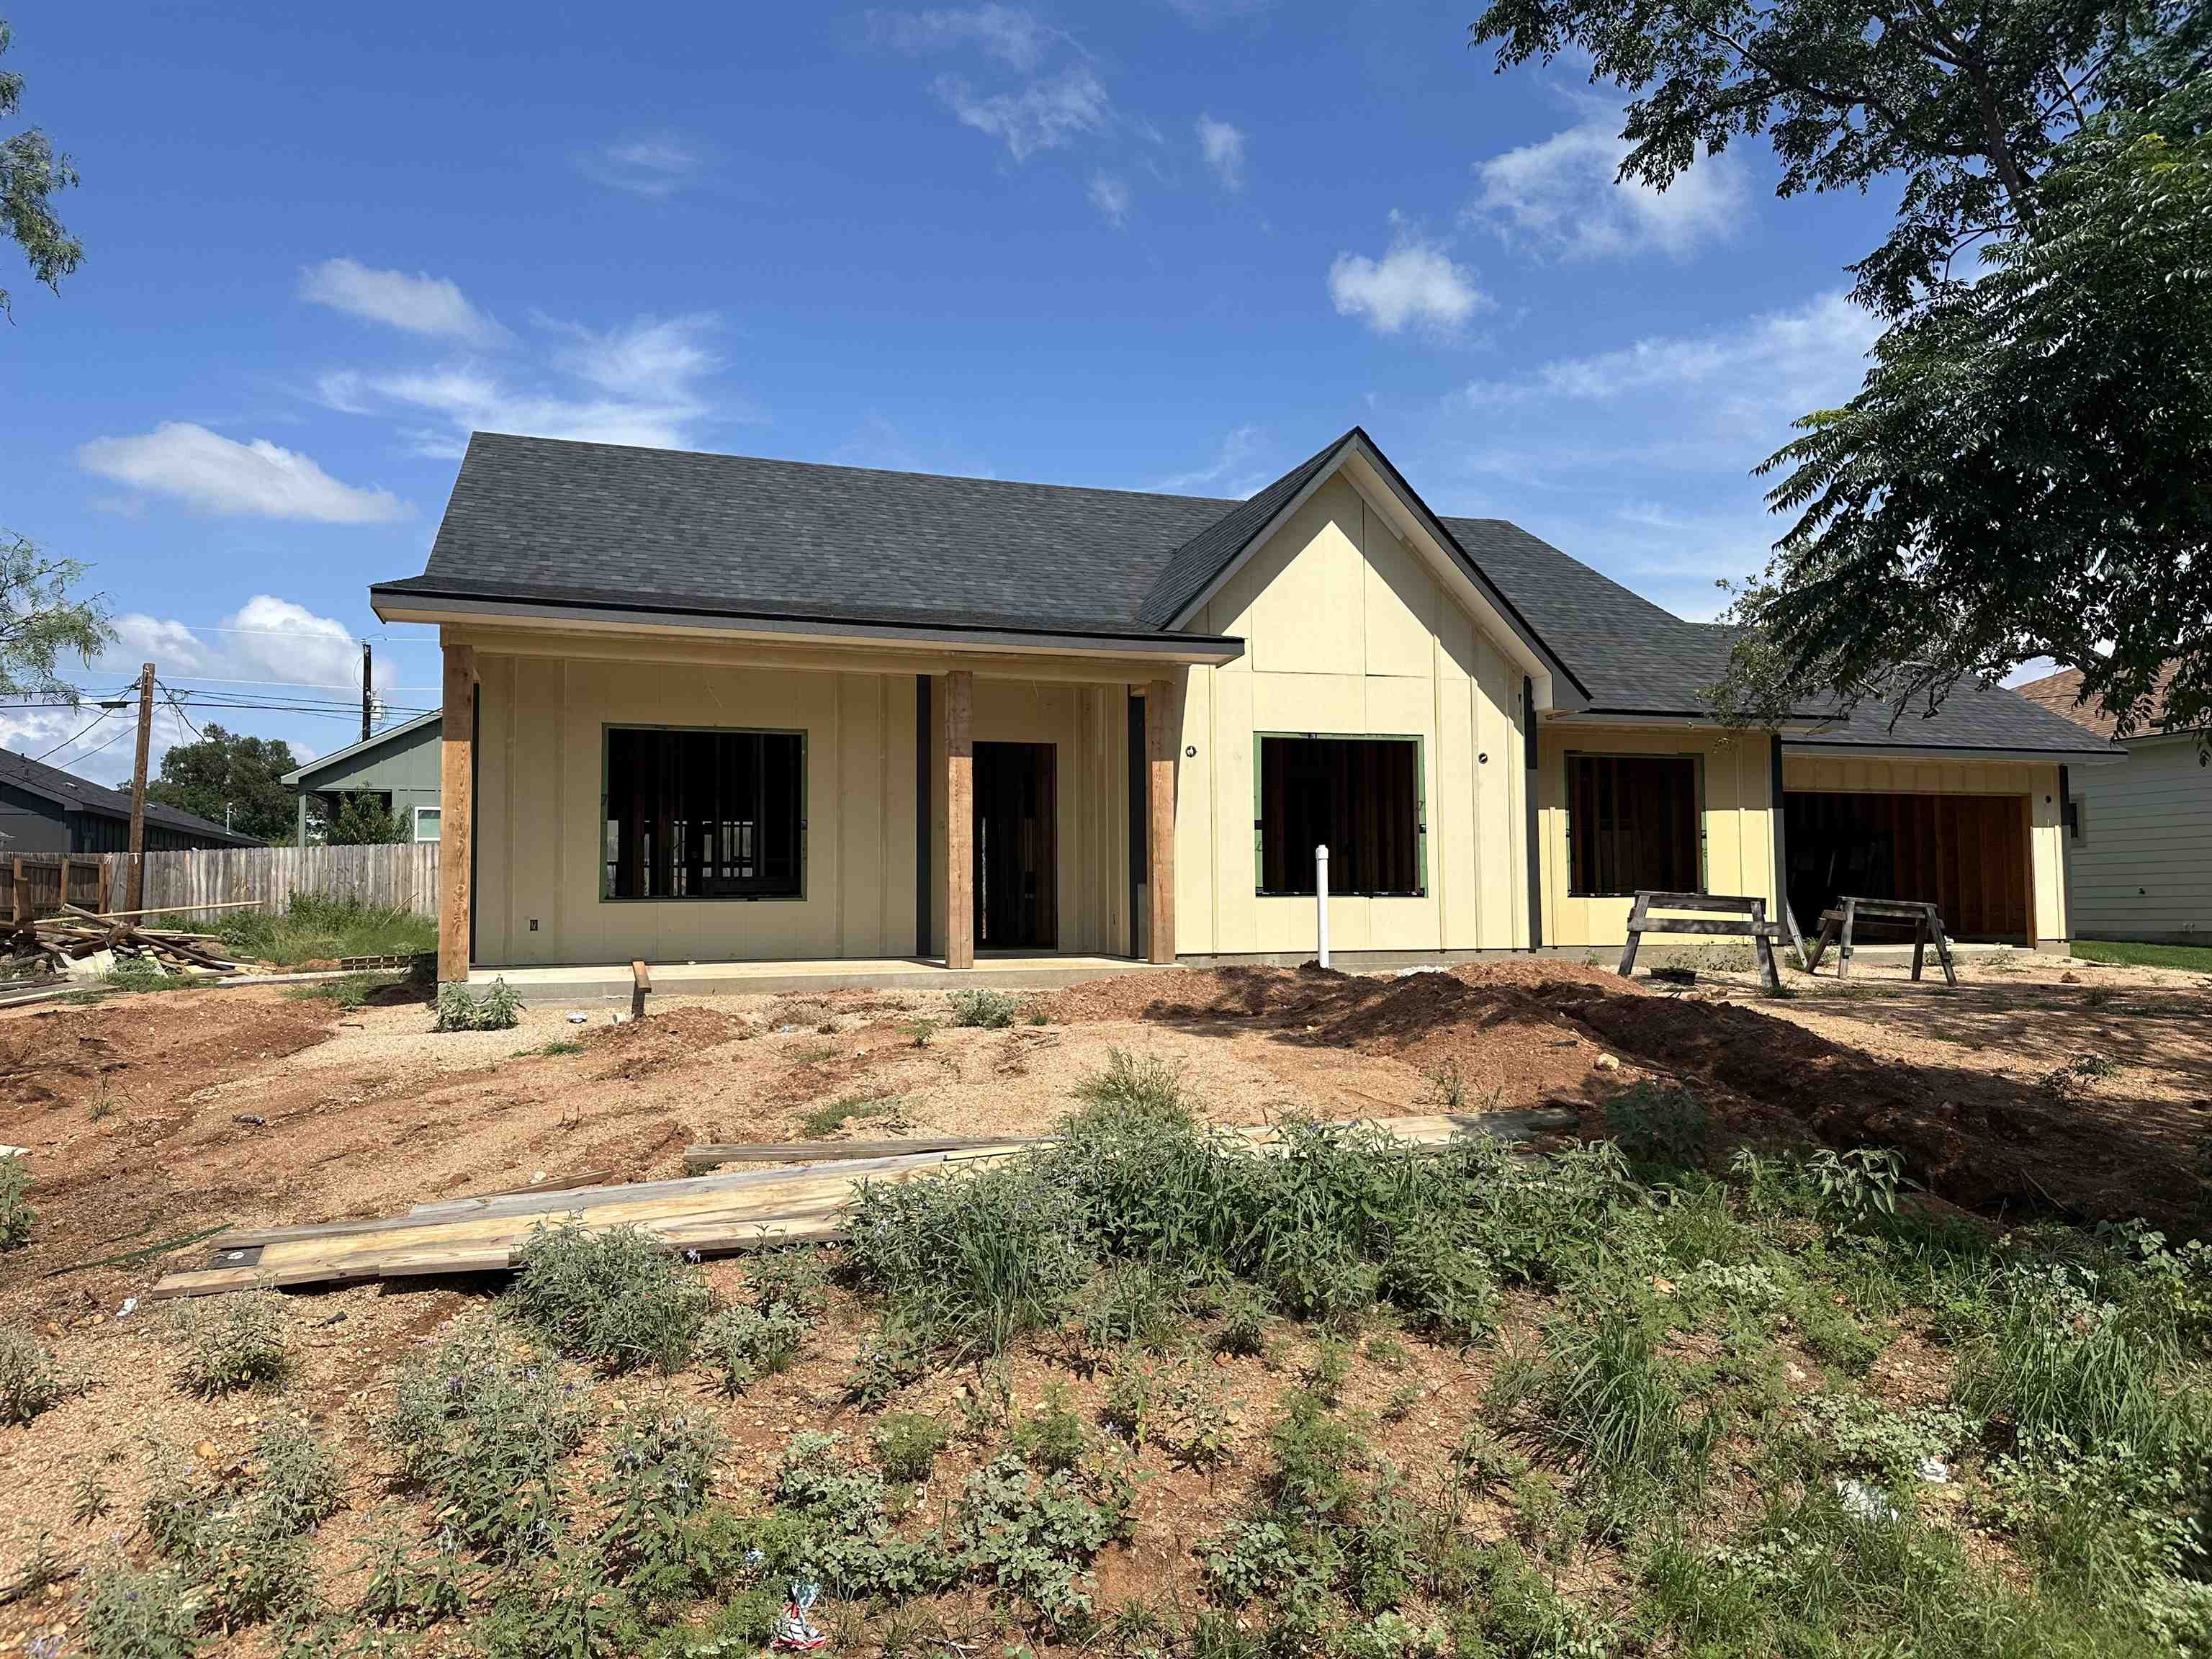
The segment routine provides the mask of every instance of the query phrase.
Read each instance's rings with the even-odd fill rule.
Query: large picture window
[[[800,896],[804,857],[804,735],[795,732],[616,727],[606,731],[603,894],[608,899],[754,899]]]
[[[1310,895],[1316,891],[1315,848],[1329,847],[1331,892],[1348,895],[1418,896],[1425,890],[1424,826],[1419,741],[1417,738],[1354,738],[1262,734],[1259,739],[1256,825],[1260,894]]]
[[[1620,896],[1641,890],[1701,891],[1701,852],[1696,762],[1692,757],[1571,755],[1567,757],[1571,892],[1575,896]]]

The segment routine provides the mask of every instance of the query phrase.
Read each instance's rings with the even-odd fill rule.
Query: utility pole
[[[139,707],[130,823],[130,866],[125,909],[136,912],[143,906],[144,817],[153,708],[155,665],[150,662],[143,665],[139,689]]]
[[[361,738],[364,743],[372,736],[371,645],[364,640],[362,647],[362,710]]]

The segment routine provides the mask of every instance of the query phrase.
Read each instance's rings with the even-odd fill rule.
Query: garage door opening
[[[1784,797],[1789,899],[1801,930],[1816,930],[1820,914],[1843,895],[1935,902],[1951,936],[1960,939],[2032,943],[2027,797],[2014,796],[1790,791]],[[1873,923],[1866,921],[1858,931],[1879,937]]]

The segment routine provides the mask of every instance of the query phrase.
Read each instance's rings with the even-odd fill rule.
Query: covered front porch
[[[651,963],[656,987],[766,990],[959,976],[1027,986],[1175,957],[1174,866],[1180,666],[1192,648],[950,649],[673,637],[653,629],[578,632],[447,625],[441,761],[445,806],[440,981],[482,981],[495,970],[536,997],[629,995],[630,962]]]

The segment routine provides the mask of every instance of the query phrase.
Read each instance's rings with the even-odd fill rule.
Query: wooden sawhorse
[[[1627,937],[1618,969],[1623,978],[1631,976],[1643,933],[1650,932],[1715,936],[1748,937],[1753,942],[1763,982],[1771,993],[1782,988],[1772,945],[1782,931],[1779,924],[1766,921],[1765,898],[1638,890],[1627,923]],[[1703,912],[1705,916],[1652,918],[1652,910]]]
[[[1812,973],[1832,943],[1838,946],[1837,977],[1847,978],[1854,948],[1853,937],[1856,921],[1862,918],[1912,922],[1915,927],[1911,980],[1922,980],[1926,945],[1932,937],[1948,985],[1955,988],[1957,982],[1951,951],[1936,904],[1929,902],[1879,899],[1844,896],[1838,907],[1823,912],[1820,928],[1805,966]]]

